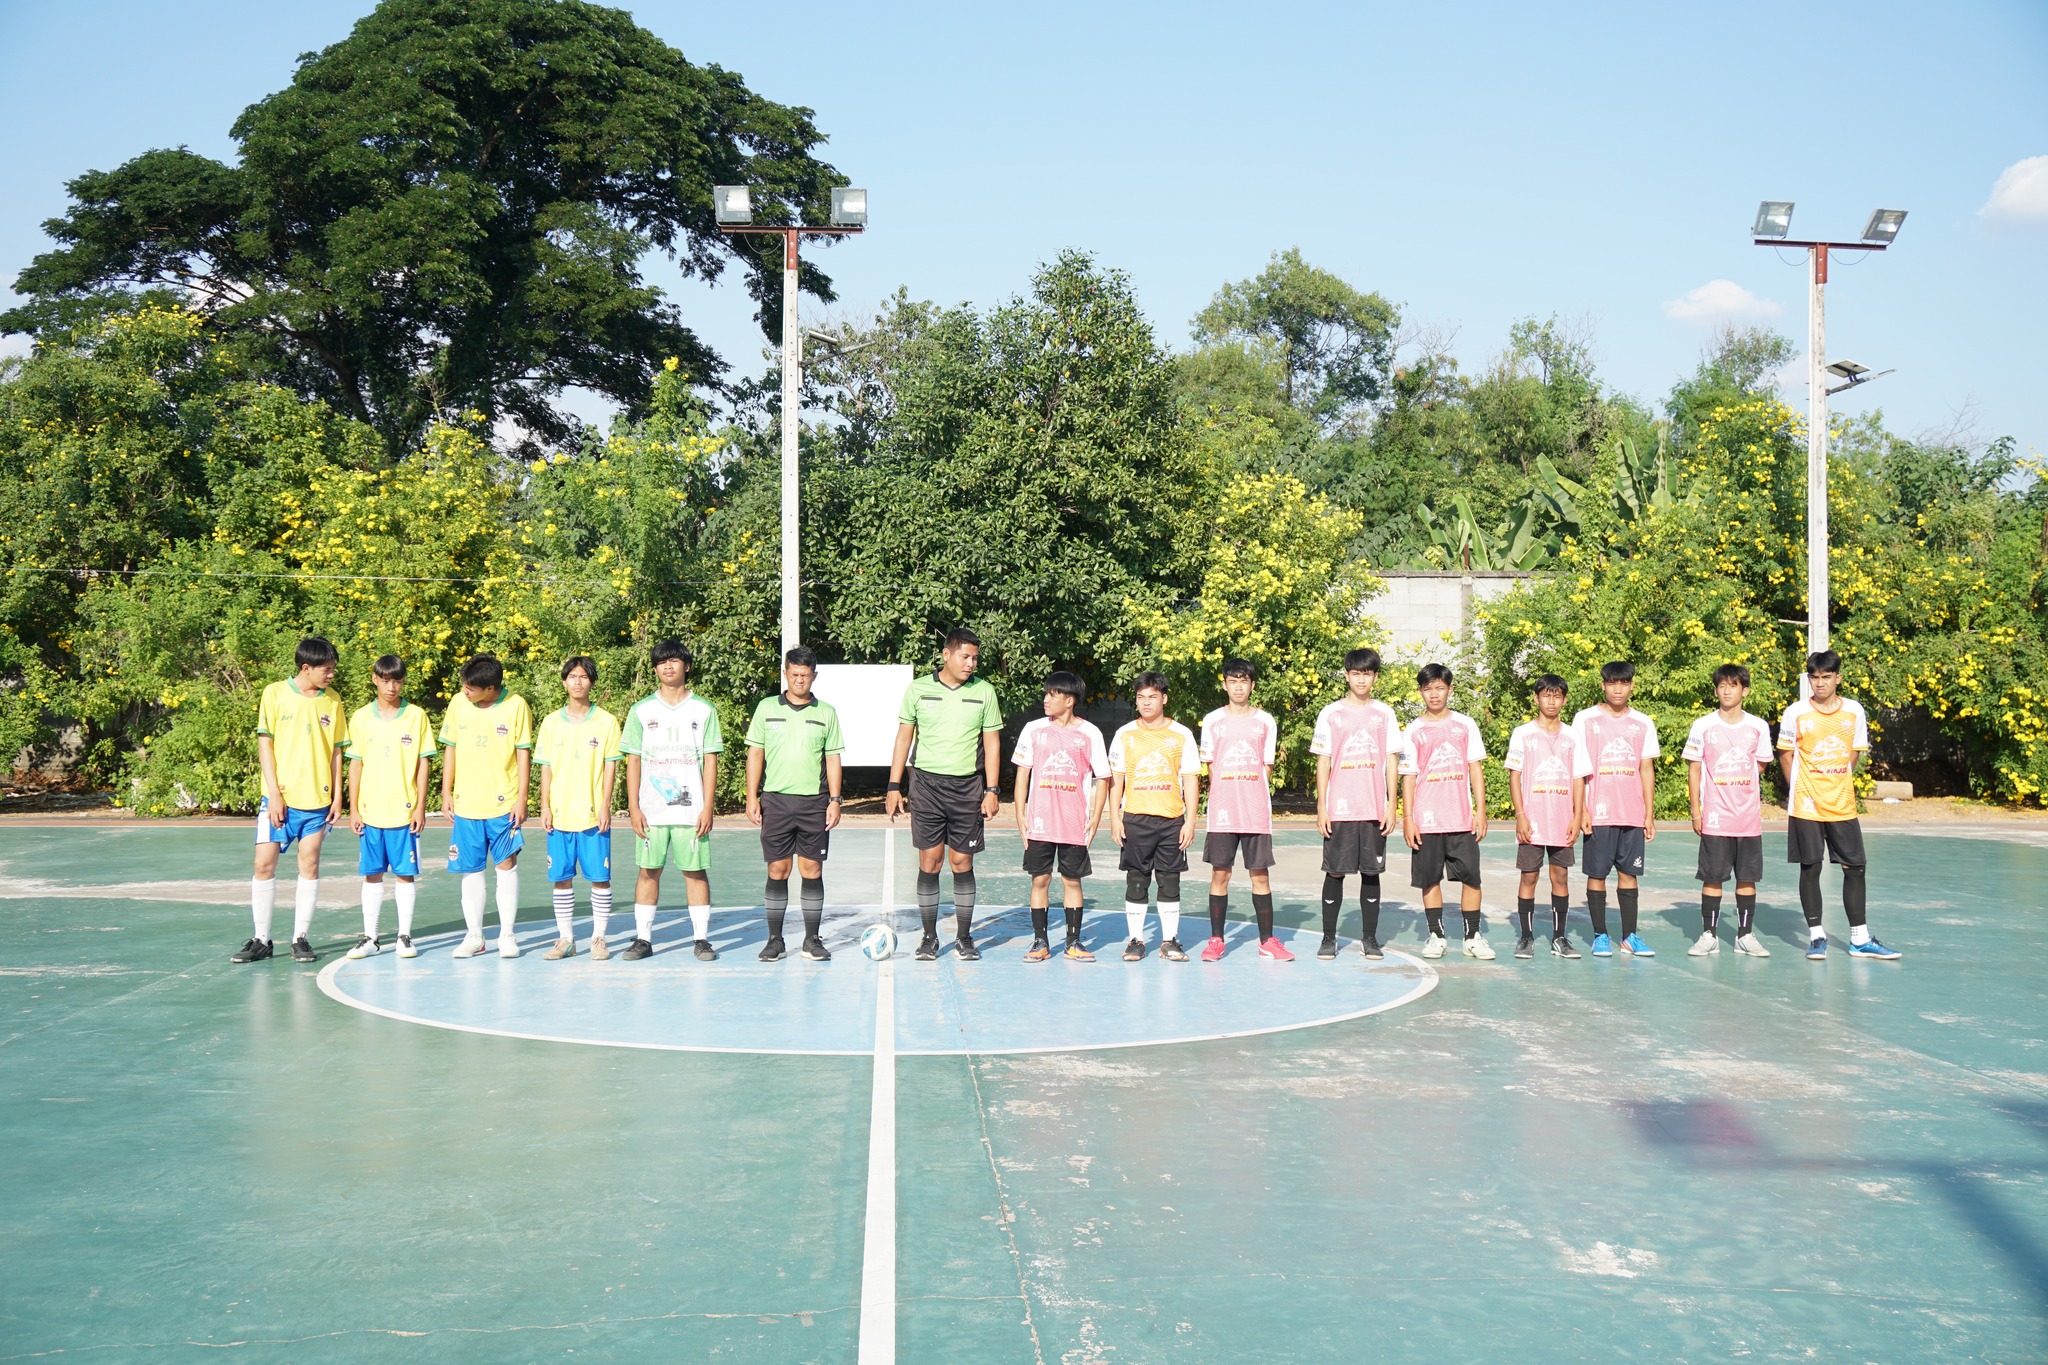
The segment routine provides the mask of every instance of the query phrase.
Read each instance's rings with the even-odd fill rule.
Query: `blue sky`
[[[1128,272],[1166,344],[1184,346],[1188,321],[1223,282],[1256,273],[1274,250],[1298,245],[1309,259],[1396,302],[1411,323],[1455,331],[1454,350],[1469,369],[1484,365],[1519,316],[1556,314],[1590,324],[1599,370],[1613,387],[1655,401],[1692,365],[1717,316],[1772,324],[1804,345],[1802,262],[1751,246],[1747,230],[1760,198],[1796,200],[1795,235],[1855,236],[1873,207],[1911,211],[1894,251],[1836,269],[1829,295],[1829,352],[1899,372],[1836,402],[1851,412],[1881,405],[1895,430],[2017,436],[2023,449],[2048,446],[2048,7],[2035,0],[1927,5],[1876,0],[1862,5],[1180,4],[629,6],[639,21],[697,62],[724,65],[769,98],[811,106],[831,140],[823,155],[872,192],[872,232],[824,253],[846,309],[868,307],[900,285],[935,301],[992,304],[1024,288],[1036,263],[1075,245]],[[0,281],[45,247],[38,224],[64,208],[63,180],[161,145],[232,156],[227,128],[241,107],[288,82],[295,55],[339,39],[369,4],[189,0],[174,11],[124,0],[0,1]],[[701,335],[747,369],[761,344],[742,291],[683,284],[674,291]]]

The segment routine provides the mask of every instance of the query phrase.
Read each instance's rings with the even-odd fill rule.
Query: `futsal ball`
[[[882,924],[875,924],[867,928],[862,934],[859,941],[860,950],[869,960],[880,961],[892,958],[896,948],[896,937],[892,928]]]

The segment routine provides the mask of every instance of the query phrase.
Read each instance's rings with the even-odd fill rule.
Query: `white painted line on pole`
[[[893,982],[894,957],[881,961],[877,975],[871,1114],[858,1354],[859,1365],[894,1365],[896,1354],[896,1311],[895,1060]],[[885,830],[881,902],[886,919],[893,919],[894,827]]]

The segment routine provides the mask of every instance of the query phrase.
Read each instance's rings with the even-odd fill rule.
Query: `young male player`
[[[671,862],[683,875],[696,959],[713,962],[718,956],[710,941],[709,872],[718,756],[722,751],[722,731],[715,707],[692,692],[687,679],[694,655],[682,642],[668,638],[654,643],[649,655],[657,683],[656,691],[629,709],[619,747],[626,756],[629,818],[636,836],[635,936],[622,955],[630,961],[650,956],[663,871]]]
[[[405,662],[397,655],[387,654],[375,660],[371,670],[377,698],[350,716],[346,746],[351,827],[359,839],[359,873],[362,878],[362,934],[347,956],[358,960],[380,952],[379,930],[385,873],[393,875],[397,922],[396,955],[404,959],[418,956],[412,941],[418,871],[418,838],[426,820],[431,762],[435,746],[431,724],[422,708],[404,702]]]
[[[1187,867],[1186,851],[1193,839],[1199,790],[1199,747],[1193,733],[1165,715],[1169,687],[1163,673],[1148,671],[1139,673],[1133,683],[1137,719],[1122,726],[1111,741],[1109,757],[1112,780],[1109,802],[1113,837],[1121,848],[1119,867],[1127,873],[1125,913],[1128,939],[1122,960],[1140,962],[1145,953],[1145,920],[1152,876],[1157,875],[1162,958],[1186,962],[1187,954],[1177,938],[1180,915],[1180,877]]]
[[[759,960],[777,962],[786,955],[783,932],[792,869],[801,874],[800,903],[804,929],[800,952],[807,961],[830,961],[821,933],[824,902],[823,864],[828,855],[830,832],[840,821],[843,738],[836,709],[812,695],[818,660],[810,648],[799,646],[786,652],[783,670],[784,691],[758,702],[746,733],[746,807],[748,818],[761,829],[761,844],[768,871],[764,899],[768,938]]]
[[[1210,794],[1204,856],[1211,869],[1209,908],[1211,934],[1201,956],[1206,963],[1219,960],[1225,952],[1224,930],[1232,865],[1241,856],[1250,877],[1261,958],[1292,962],[1294,954],[1274,935],[1274,911],[1269,869],[1274,865],[1269,775],[1277,754],[1277,725],[1272,716],[1249,701],[1256,681],[1254,665],[1241,658],[1229,658],[1221,665],[1227,704],[1209,713],[1201,722],[1199,757],[1208,766]]]
[[[1348,693],[1318,712],[1310,747],[1317,760],[1317,820],[1323,839],[1322,937],[1318,959],[1334,960],[1345,876],[1360,876],[1361,952],[1372,961],[1384,957],[1377,936],[1387,835],[1391,832],[1399,791],[1400,724],[1390,706],[1371,697],[1383,662],[1375,649],[1361,648],[1346,653],[1343,664]]]
[[[1572,724],[1579,742],[1574,774],[1580,779],[1581,830],[1584,835],[1588,909],[1594,935],[1591,951],[1597,957],[1613,956],[1606,920],[1606,877],[1617,873],[1623,951],[1642,958],[1655,955],[1638,931],[1639,901],[1638,877],[1643,873],[1647,841],[1654,841],[1654,760],[1660,752],[1657,728],[1649,716],[1631,706],[1635,672],[1631,661],[1611,661],[1601,667],[1603,702],[1579,711]]]
[[[1554,673],[1539,677],[1532,688],[1537,716],[1512,732],[1505,761],[1516,818],[1518,888],[1516,910],[1518,927],[1517,958],[1533,958],[1534,900],[1539,870],[1548,864],[1553,928],[1550,950],[1554,956],[1576,960],[1580,955],[1566,933],[1569,905],[1569,873],[1581,817],[1579,785],[1575,780],[1577,736],[1561,719],[1567,696],[1567,683]]]
[[[1082,880],[1093,872],[1089,849],[1101,820],[1110,774],[1107,749],[1099,728],[1075,713],[1086,692],[1082,679],[1070,671],[1050,673],[1043,686],[1043,716],[1026,724],[1010,758],[1016,769],[1014,808],[1024,844],[1023,869],[1032,877],[1030,911],[1034,939],[1025,960],[1042,962],[1051,956],[1049,941],[1050,884],[1056,868],[1062,880],[1066,930],[1064,956],[1073,961],[1094,961],[1093,955],[1080,943],[1084,904]]]
[[[1760,772],[1774,760],[1769,725],[1744,709],[1752,681],[1748,668],[1728,663],[1717,668],[1712,679],[1718,709],[1694,720],[1681,754],[1688,765],[1688,792],[1692,827],[1699,840],[1697,878],[1702,884],[1701,911],[1703,929],[1688,955],[1701,956],[1719,953],[1718,926],[1723,884],[1733,873],[1738,911],[1737,953],[1759,957],[1771,955],[1753,932],[1757,883],[1762,871]]]
[[[253,935],[230,959],[240,964],[272,958],[271,928],[276,892],[275,874],[281,852],[299,843],[291,949],[295,962],[317,961],[308,937],[317,900],[319,856],[326,830],[340,819],[343,800],[341,764],[347,733],[341,699],[330,690],[338,661],[334,647],[322,637],[301,639],[295,651],[296,677],[269,684],[262,693],[255,733],[263,793],[256,820],[251,895]]]
[[[1443,926],[1443,880],[1460,881],[1464,955],[1490,961],[1497,956],[1484,936],[1478,843],[1487,833],[1483,763],[1486,748],[1475,721],[1448,707],[1454,678],[1450,667],[1432,662],[1419,669],[1417,679],[1423,709],[1403,733],[1400,761],[1404,796],[1404,836],[1412,851],[1411,885],[1421,890],[1429,931],[1422,956],[1440,959],[1448,948]]]
[[[1001,712],[993,686],[975,676],[979,664],[980,638],[971,630],[958,627],[945,637],[940,666],[931,676],[914,679],[903,696],[885,803],[891,823],[907,805],[911,813],[913,842],[918,856],[917,896],[923,933],[914,957],[933,962],[938,954],[937,926],[940,867],[948,862],[952,870],[956,957],[971,961],[981,957],[970,932],[977,891],[973,857],[985,847],[985,821],[997,815]],[[907,798],[904,789],[905,766],[912,764],[913,743],[915,776]]]
[[[524,698],[505,694],[502,664],[486,653],[469,659],[460,670],[461,693],[450,701],[440,732],[443,754],[441,809],[451,815],[452,833],[446,870],[461,877],[460,896],[467,934],[452,956],[468,959],[485,951],[485,869],[495,866],[500,956],[516,959],[521,953],[514,936],[518,901],[518,856],[524,844],[522,826],[527,812],[533,739],[532,713]]]
[[[1779,726],[1777,744],[1788,786],[1788,860],[1800,866],[1799,895],[1809,930],[1808,959],[1824,960],[1828,946],[1822,922],[1821,868],[1824,855],[1841,867],[1843,908],[1850,926],[1850,957],[1894,961],[1902,955],[1875,939],[1866,922],[1866,859],[1853,784],[1854,769],[1870,748],[1866,716],[1859,702],[1840,696],[1841,661],[1835,650],[1810,653],[1807,663],[1809,695],[1788,707]]]
[[[598,961],[609,959],[608,922],[612,907],[611,832],[616,773],[620,754],[621,731],[618,719],[590,702],[599,673],[595,659],[581,655],[569,657],[560,668],[567,703],[541,722],[533,756],[541,775],[541,817],[546,839],[557,939],[544,956],[551,961],[574,956],[574,880],[579,873],[589,885],[592,916],[591,956]]]

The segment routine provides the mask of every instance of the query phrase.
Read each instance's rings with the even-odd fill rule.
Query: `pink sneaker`
[[[1219,961],[1225,954],[1225,940],[1220,937],[1210,937],[1207,942],[1200,956],[1200,960],[1204,962],[1212,962]]]
[[[1258,950],[1261,957],[1279,961],[1294,961],[1294,956],[1281,941],[1276,937],[1263,940]]]

